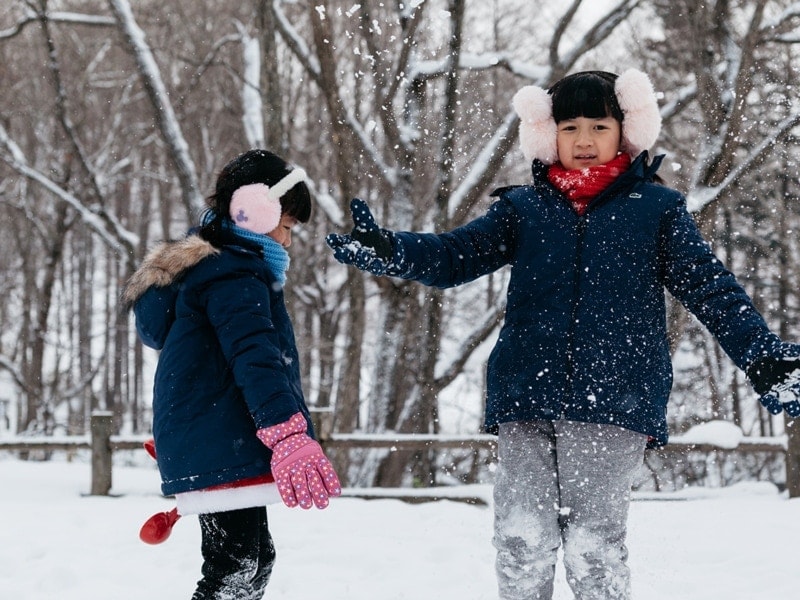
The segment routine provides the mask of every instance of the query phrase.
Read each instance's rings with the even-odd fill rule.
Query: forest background
[[[530,180],[530,170],[517,146],[517,121],[509,102],[523,84],[547,86],[574,70],[640,68],[649,74],[658,93],[664,126],[654,154],[667,154],[661,176],[687,196],[689,207],[720,258],[735,272],[775,331],[788,341],[800,341],[799,232],[800,228],[800,3],[783,0],[612,0],[608,1],[468,0],[351,1],[253,0],[227,4],[209,0],[4,0],[0,13],[0,435],[48,436],[85,434],[93,410],[111,410],[120,433],[148,433],[150,425],[151,376],[157,356],[137,342],[131,315],[120,305],[120,290],[147,250],[160,240],[180,237],[198,219],[218,171],[230,158],[251,147],[269,147],[309,172],[316,206],[311,222],[296,233],[287,296],[295,324],[309,404],[332,413],[334,432],[477,433],[481,428],[485,360],[503,317],[506,270],[448,292],[409,282],[368,276],[334,262],[323,241],[328,232],[349,230],[349,199],[366,198],[382,225],[395,229],[441,231],[456,227],[487,210],[493,188]],[[698,322],[670,300],[669,321],[676,376],[668,419],[675,435],[710,420],[730,421],[750,436],[787,436],[787,469],[800,472],[800,430],[763,410],[745,379]],[[349,486],[425,484],[479,480],[491,461],[477,452],[375,451],[337,452],[335,459]]]

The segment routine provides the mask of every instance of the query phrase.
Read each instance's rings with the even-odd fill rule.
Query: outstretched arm
[[[443,288],[452,287],[475,279],[496,270],[512,261],[516,245],[516,230],[519,220],[510,202],[502,201],[495,202],[486,214],[455,230],[441,234],[402,232],[389,231],[378,226],[367,206],[362,200],[354,199],[351,203],[354,227],[350,234],[329,234],[326,240],[338,261],[378,275],[390,275],[418,281],[426,285]]]
[[[691,216],[681,204],[673,210],[666,225],[664,242],[666,251],[665,283],[670,292],[686,306],[712,333],[732,360],[745,371],[762,404],[774,415],[784,410],[792,417],[800,417],[800,345],[782,342],[769,328],[750,298],[731,272],[725,268],[702,237]]]

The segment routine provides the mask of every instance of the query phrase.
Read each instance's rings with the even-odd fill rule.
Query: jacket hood
[[[184,272],[197,264],[207,257],[218,254],[219,250],[207,241],[196,235],[191,235],[181,240],[161,243],[148,252],[140,266],[127,283],[123,292],[123,302],[129,309],[151,287],[165,287],[170,285]]]

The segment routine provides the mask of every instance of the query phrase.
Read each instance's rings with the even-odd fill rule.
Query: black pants
[[[275,550],[268,527],[266,507],[260,507],[199,515],[202,535],[202,553],[204,560],[202,568],[202,577],[191,600],[260,600],[263,596],[272,571],[275,558]]]

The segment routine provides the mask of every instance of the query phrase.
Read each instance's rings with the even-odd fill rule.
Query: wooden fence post
[[[787,440],[787,449],[785,457],[786,465],[786,483],[790,498],[796,498],[800,497],[800,419],[793,423],[788,421],[788,417],[785,417]]]
[[[310,411],[311,418],[317,439],[323,447],[331,437],[333,430],[333,410],[329,407],[312,407]]]
[[[113,430],[113,416],[111,412],[103,411],[94,411],[91,416],[91,466],[92,472],[91,495],[108,495],[112,485],[112,450],[110,440]]]

